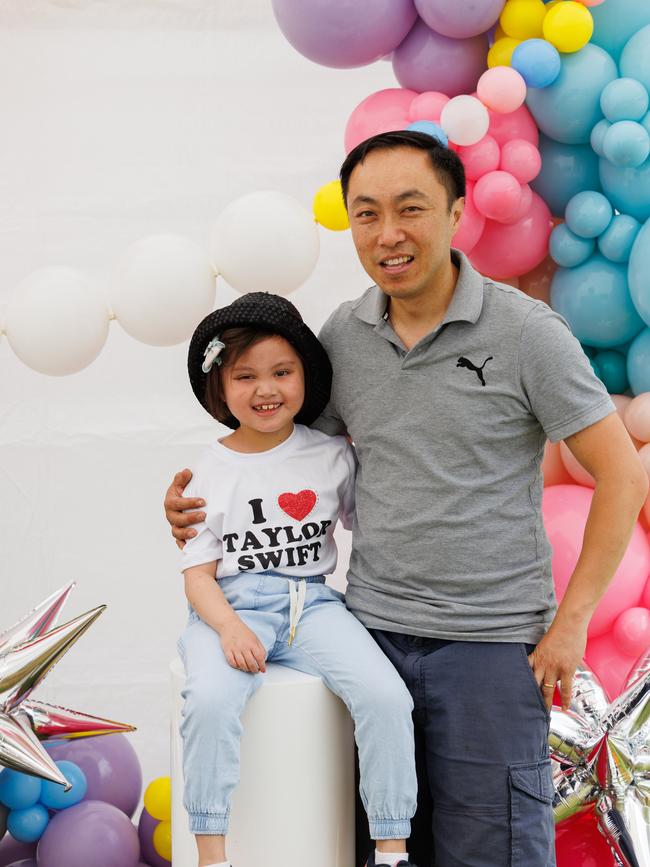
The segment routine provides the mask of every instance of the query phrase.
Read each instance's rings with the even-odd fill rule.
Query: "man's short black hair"
[[[447,190],[448,204],[450,210],[455,200],[465,196],[466,190],[465,172],[461,160],[454,151],[444,146],[434,137],[424,133],[413,131],[401,130],[378,134],[360,143],[347,156],[340,169],[340,179],[346,208],[349,180],[353,170],[371,151],[408,147],[426,151],[429,155],[433,169],[439,181]]]

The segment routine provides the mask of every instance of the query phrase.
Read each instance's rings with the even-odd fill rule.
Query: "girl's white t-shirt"
[[[331,574],[337,565],[337,550],[332,533],[338,519],[350,530],[353,515],[356,462],[353,449],[344,437],[332,437],[301,425],[295,425],[291,436],[278,446],[262,453],[246,454],[236,452],[219,442],[212,443],[200,457],[183,495],[204,498],[206,520],[195,527],[198,534],[187,542],[182,552],[181,571],[217,560],[217,579],[245,572],[260,572],[271,570],[295,577],[304,577]]]

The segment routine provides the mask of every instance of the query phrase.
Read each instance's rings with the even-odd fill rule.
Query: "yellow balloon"
[[[499,20],[502,28],[508,36],[521,40],[541,37],[543,32],[543,24],[546,13],[546,7],[543,0],[508,0],[504,7]]]
[[[152,840],[155,850],[160,857],[170,862],[172,859],[172,830],[170,821],[161,821],[154,830]]]
[[[158,778],[151,782],[147,788],[144,795],[144,806],[148,813],[155,819],[162,821],[169,821],[171,818],[171,780],[169,776]]]
[[[590,41],[594,27],[593,18],[588,8],[581,3],[574,0],[566,0],[549,11],[544,21],[543,28],[543,37],[562,53],[574,53],[583,48]]]
[[[561,3],[565,2],[565,0],[551,0],[551,2],[547,3],[546,4],[546,15],[553,8],[560,4]]]
[[[338,179],[322,186],[314,196],[313,205],[313,211],[316,222],[328,229],[336,231],[341,231],[350,228],[348,215],[343,199],[341,184]]]
[[[507,36],[507,34],[503,30],[500,24],[497,24],[495,29],[494,36],[494,41],[496,41],[503,38]]]
[[[516,47],[520,44],[521,40],[516,39],[509,37],[506,37],[496,40],[488,52],[487,61],[488,67],[492,68],[496,66],[510,66],[512,55]]]

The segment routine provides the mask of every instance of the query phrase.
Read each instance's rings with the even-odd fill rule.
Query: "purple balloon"
[[[391,53],[407,35],[418,17],[412,0],[307,0],[272,0],[273,10],[281,31],[295,49],[314,62],[336,68],[346,68],[367,65]]]
[[[37,862],[34,858],[26,858],[28,859],[23,859],[19,861],[15,861],[11,863],[8,867],[38,867]]]
[[[0,842],[0,867],[7,867],[17,860],[28,858],[35,855],[37,843],[22,843],[16,840],[7,833]]]
[[[37,850],[37,860],[39,867],[88,867],[91,863],[95,867],[136,867],[140,858],[140,847],[136,830],[127,816],[113,805],[98,801],[83,801],[78,804],[61,811],[53,817],[39,842]]]
[[[128,738],[121,733],[101,736],[75,739],[48,747],[48,752],[55,761],[67,760],[75,763],[83,771],[87,781],[87,789],[85,800],[103,801],[115,806],[131,818],[138,805],[142,789],[142,772],[138,758]]]
[[[497,22],[505,4],[505,0],[470,0],[464,3],[447,0],[414,0],[416,8],[420,16],[431,29],[442,35],[456,39],[472,37],[486,32]]]
[[[406,38],[393,53],[393,70],[402,87],[420,92],[439,91],[451,97],[475,91],[478,79],[487,67],[488,40],[485,34],[466,39],[451,39],[430,29],[423,21],[419,20]]]
[[[164,859],[157,853],[153,844],[153,834],[154,830],[160,821],[155,819],[143,807],[138,826],[138,833],[141,849],[141,856],[150,867],[169,867],[170,862]]]

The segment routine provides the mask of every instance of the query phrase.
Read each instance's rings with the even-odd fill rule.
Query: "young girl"
[[[322,677],[327,686],[346,703],[354,720],[360,761],[361,791],[376,849],[366,864],[409,865],[405,845],[416,803],[412,700],[400,677],[365,629],[345,607],[342,595],[325,585],[323,576],[335,570],[337,553],[332,533],[338,519],[349,530],[354,506],[355,457],[344,437],[330,437],[306,427],[323,411],[329,397],[332,372],[326,352],[289,300],[266,293],[250,293],[206,317],[195,331],[189,349],[188,367],[192,387],[201,404],[219,421],[234,429],[232,433],[209,446],[201,457],[185,494],[204,499],[206,518],[181,554],[191,618],[178,643],[187,673],[182,730],[184,749],[185,805],[198,846],[200,867],[230,867],[225,848],[231,795],[239,777],[240,716],[248,699],[262,683],[268,659]]]

